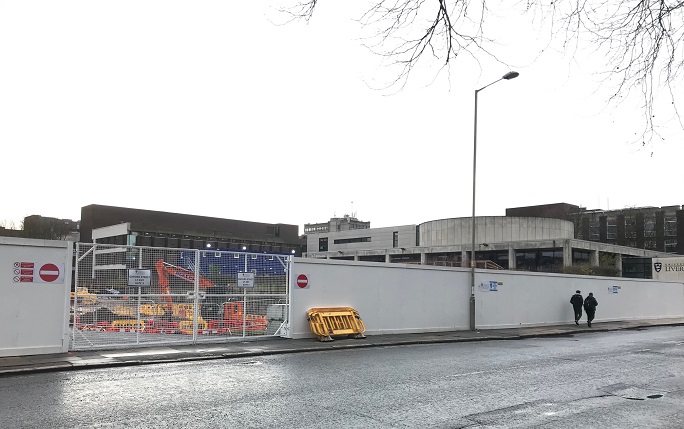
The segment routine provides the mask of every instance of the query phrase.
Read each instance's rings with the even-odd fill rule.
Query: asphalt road
[[[515,428],[684,428],[684,327],[664,327],[638,331],[622,331],[537,339],[368,348],[236,359],[37,374],[0,378],[0,428],[164,428]]]

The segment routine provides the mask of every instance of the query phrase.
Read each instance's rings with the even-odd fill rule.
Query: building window
[[[631,217],[632,218],[626,218],[625,231],[625,237],[628,239],[636,239],[636,222],[635,218]],[[629,245],[633,247],[631,244]]]
[[[550,272],[557,271],[559,267],[563,267],[563,253],[562,249],[549,249],[547,250],[539,250],[538,257],[538,269],[546,272]]]
[[[520,250],[516,251],[516,266],[518,270],[553,272],[563,265],[563,253],[562,249],[537,249],[535,250]]]
[[[652,258],[623,257],[622,264],[622,277],[629,278],[639,278],[652,279]]]
[[[340,239],[334,240],[334,244],[348,244],[353,243],[370,242],[372,238],[368,237],[358,237],[360,238],[356,238]]]
[[[518,270],[523,270],[532,271],[536,269],[537,265],[537,261],[536,259],[537,255],[537,251],[516,251],[516,266]]]
[[[654,240],[645,240],[644,243],[644,248],[647,249],[653,250],[657,250],[657,242]]]
[[[393,247],[395,248],[399,246],[399,239],[398,232],[396,231],[394,232],[393,233]]]
[[[677,239],[673,240],[669,239],[671,240],[665,240],[665,252],[670,253],[676,253],[677,243]]]
[[[509,269],[509,255],[507,250],[505,251],[478,252],[476,260],[481,261],[490,261],[505,269]]]
[[[674,216],[667,216],[665,217],[664,228],[664,235],[667,237],[676,237],[676,217]]]
[[[589,240],[592,241],[599,241],[600,239],[600,229],[599,222],[595,220],[592,220],[589,227]]]
[[[572,264],[588,264],[590,263],[591,255],[591,251],[575,249],[573,249],[572,252]]]
[[[644,222],[644,237],[651,238],[655,238],[656,236],[655,225],[655,218],[646,218]],[[652,247],[655,248],[655,246]]]
[[[326,237],[324,238],[319,238],[319,251],[323,252],[324,251],[328,251],[328,238]]]
[[[136,245],[136,241],[137,233],[132,233],[126,236],[126,245],[130,246],[134,246]]]

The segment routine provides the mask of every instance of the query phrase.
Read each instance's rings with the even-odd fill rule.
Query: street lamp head
[[[508,80],[513,79],[519,76],[519,73],[515,71],[510,71],[503,76],[502,79]]]

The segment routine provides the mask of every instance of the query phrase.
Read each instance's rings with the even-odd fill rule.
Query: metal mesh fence
[[[202,342],[218,342],[238,338],[282,335],[287,324],[289,279],[291,256],[282,254],[124,246],[84,243],[78,243],[76,247],[75,282],[71,303],[72,350],[117,348],[150,345],[187,344]]]

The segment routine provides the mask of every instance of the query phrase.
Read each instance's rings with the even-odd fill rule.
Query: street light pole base
[[[475,331],[476,327],[475,320],[475,296],[471,294],[470,299],[470,329],[471,331]]]

